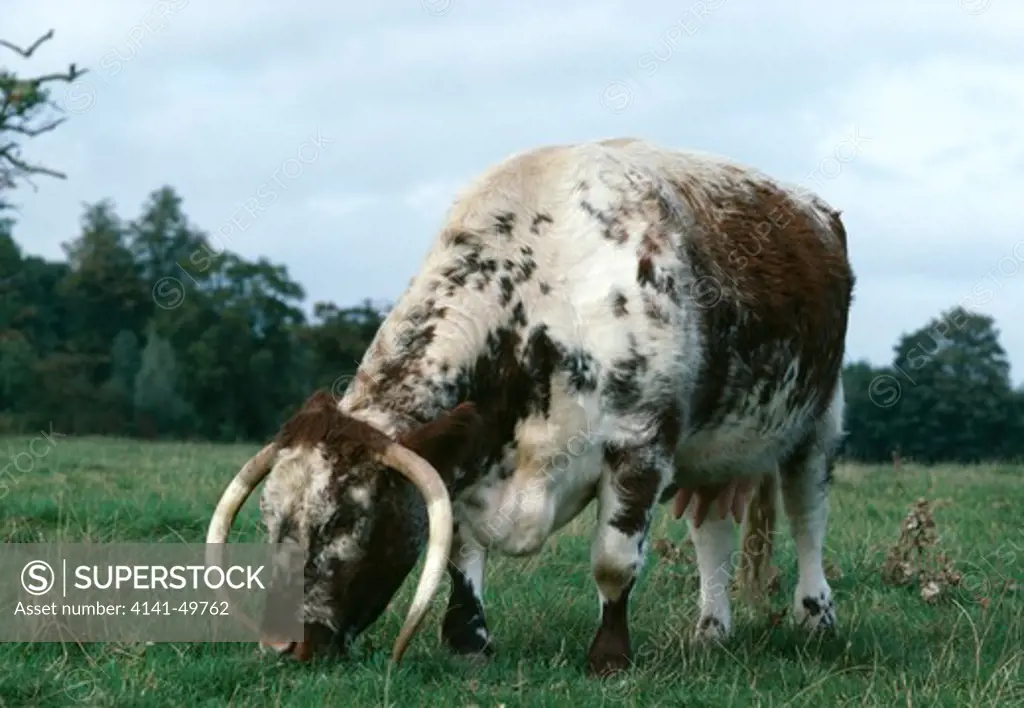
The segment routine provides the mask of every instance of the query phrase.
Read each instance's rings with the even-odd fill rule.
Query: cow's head
[[[427,546],[425,565],[403,628],[395,644],[393,659],[399,661],[427,610],[445,570],[453,532],[452,506],[446,485],[457,466],[464,461],[480,432],[481,422],[472,405],[464,404],[394,440],[367,423],[343,414],[330,394],[319,392],[283,426],[276,439],[248,462],[226,488],[214,513],[207,537],[208,563],[220,565],[220,552],[239,510],[258,483],[267,477],[260,506],[270,541],[305,552],[302,621],[306,632],[303,642],[282,642],[265,635],[261,644],[304,660],[326,649],[346,653],[353,639],[380,616],[418,559],[425,541]]]

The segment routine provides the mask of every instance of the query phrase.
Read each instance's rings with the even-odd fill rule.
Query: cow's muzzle
[[[290,641],[282,642],[278,642],[269,639],[260,641],[261,648],[268,652],[281,656],[288,655],[292,655],[301,660],[308,660],[310,653],[307,642],[294,642]]]
[[[265,652],[274,654],[280,657],[290,656],[300,661],[308,661],[316,654],[346,655],[348,649],[347,642],[343,641],[326,627],[318,624],[307,624],[304,629],[305,639],[300,642],[278,640],[268,636],[261,639],[260,646]]]

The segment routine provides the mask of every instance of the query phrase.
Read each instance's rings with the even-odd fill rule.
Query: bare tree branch
[[[35,165],[25,162],[10,154],[0,154],[5,159],[18,169],[29,174],[40,174],[62,179],[66,179],[66,174],[43,166]]]
[[[31,137],[35,137],[39,135],[53,130],[68,119],[64,117],[53,120],[46,124],[33,128],[22,125],[17,125],[11,124],[2,126],[2,130],[11,132]],[[3,150],[0,150],[0,154],[2,154]]]
[[[66,72],[49,73],[34,77],[22,78],[10,71],[0,68],[0,138],[8,138],[0,148],[0,192],[15,189],[21,181],[35,187],[31,179],[35,175],[43,175],[59,179],[67,179],[63,172],[23,159],[21,152],[21,142],[9,139],[16,136],[30,139],[54,130],[65,121],[65,117],[56,118],[44,116],[47,109],[63,112],[62,108],[51,100],[47,85],[53,83],[71,83],[87,72],[72,63]],[[25,48],[6,40],[0,40],[0,47],[5,47],[23,58],[30,58],[46,42],[54,37],[55,30],[51,29]],[[0,199],[0,210],[5,204],[5,200]]]
[[[45,42],[53,38],[55,31],[51,28],[48,32],[39,38],[27,49],[22,49],[15,45],[7,41],[0,39],[0,45],[8,48],[17,53],[24,58],[30,58],[33,53]]]

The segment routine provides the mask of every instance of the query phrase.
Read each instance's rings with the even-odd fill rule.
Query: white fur
[[[724,640],[731,631],[731,612],[729,592],[733,569],[732,564],[735,545],[734,525],[731,519],[710,518],[699,528],[694,528],[692,519],[687,519],[695,550],[700,580],[699,617],[696,627],[696,637],[700,640]]]
[[[811,408],[786,405],[804,361],[792,360],[777,392],[763,405],[756,389],[716,427],[695,432],[686,424],[704,352],[699,329],[700,306],[685,295],[696,279],[687,259],[666,255],[654,265],[673,268],[683,297],[680,305],[640,287],[637,276],[640,236],[655,217],[644,212],[643,195],[660,192],[679,221],[670,241],[678,246],[693,229],[709,227],[705,218],[716,194],[752,194],[750,183],[785,188],[760,172],[716,156],[663,149],[643,141],[617,140],[544,148],[513,156],[485,173],[458,196],[422,266],[369,348],[357,379],[341,401],[341,409],[392,434],[413,424],[396,411],[415,402],[420,413],[438,415],[458,402],[438,394],[437,381],[473,361],[487,346],[487,336],[506,322],[510,308],[500,304],[493,289],[466,287],[446,291],[444,271],[454,263],[450,237],[461,232],[484,234],[483,257],[520,262],[527,247],[536,266],[533,276],[515,288],[530,326],[545,324],[553,341],[593,356],[599,379],[633,349],[644,355],[648,366],[639,379],[639,389],[650,394],[667,380],[684,417],[674,464],[661,467],[660,490],[672,480],[689,487],[760,475],[775,468],[816,423],[819,441],[829,437],[842,422],[841,389],[825,422],[813,421]],[[457,520],[479,545],[513,555],[538,553],[547,539],[597,497],[600,520],[593,544],[594,564],[634,577],[643,561],[637,538],[627,538],[606,525],[617,507],[616,488],[603,472],[602,449],[607,445],[641,447],[655,440],[657,420],[641,408],[615,415],[602,401],[605,384],[586,394],[572,392],[563,375],[552,382],[550,415],[520,421],[507,456],[453,501]],[[383,362],[399,348],[412,314],[429,302],[447,309],[413,375],[390,388],[387,406],[364,382],[384,379]],[[727,633],[730,623],[727,595],[714,590],[733,548],[725,533],[731,522],[713,522],[694,535],[701,575],[701,615],[717,617]],[[821,593],[827,585],[820,573],[820,550],[826,513],[790,489],[787,510],[792,509],[800,555],[800,593]],[[816,196],[792,191],[788,194],[802,216],[820,225],[820,238],[829,250],[843,247],[830,228],[831,208]],[[596,220],[580,206],[583,197],[595,210],[633,208],[624,225],[629,237],[625,246],[608,240]],[[504,212],[518,216],[514,239],[493,236],[495,215]],[[725,295],[744,295],[743,272],[717,283]],[[613,317],[608,293],[621,292],[628,302],[626,315]],[[647,305],[667,312],[667,323],[659,326],[644,312]],[[525,228],[533,214],[550,215],[537,234]],[[700,185],[688,198],[680,193],[672,179]],[[602,599],[613,599],[623,587],[600,586]],[[756,302],[742,317],[757,318]],[[782,345],[764,355],[784,356]]]
[[[620,141],[620,147],[597,143],[536,150],[513,157],[487,172],[460,194],[444,222],[445,231],[484,231],[491,228],[494,214],[506,210],[521,216],[538,211],[550,214],[553,222],[542,235],[522,234],[507,243],[487,242],[492,258],[518,258],[521,245],[532,247],[538,271],[521,289],[528,321],[546,323],[553,339],[591,352],[603,370],[612,360],[628,355],[631,334],[649,361],[647,382],[662,374],[678,382],[680,399],[692,390],[702,351],[696,329],[697,307],[684,298],[682,307],[672,309],[672,326],[655,329],[638,305],[644,297],[637,283],[636,261],[602,238],[591,217],[580,211],[571,189],[582,180],[590,185],[589,201],[597,208],[615,207],[624,197],[608,185],[634,191],[645,185],[657,185],[686,223],[696,223],[698,213],[665,182],[668,175],[695,175],[711,190],[742,190],[737,173],[724,168],[743,169],[742,177],[770,181],[764,174],[717,156],[663,150],[642,141]],[[596,494],[600,470],[598,451],[605,442],[641,444],[653,436],[653,421],[641,415],[613,416],[601,406],[599,390],[584,397],[554,386],[550,419],[528,419],[519,424],[516,437],[520,449],[517,472],[502,483],[494,470],[464,494],[486,504],[480,512],[459,511],[480,542],[515,555],[538,552],[546,538],[574,517]],[[758,426],[752,415],[760,391],[752,391],[747,405],[716,429],[683,436],[677,455],[681,475],[688,485],[720,482],[734,476],[757,476],[793,447],[809,421],[809,410],[790,410],[783,405],[790,390],[784,387],[768,402],[769,426]],[[444,303],[450,314],[438,324],[435,348],[421,376],[427,381],[437,377],[441,362],[454,368],[475,358],[504,310],[491,297],[459,291]],[[440,271],[452,258],[440,238],[374,342],[393,347],[404,314],[435,294]],[[610,317],[608,294],[613,288],[624,293],[631,305],[626,318]],[[817,199],[793,193],[808,213],[824,222],[826,206]],[[372,408],[361,416],[390,433],[396,427],[394,419]],[[564,453],[582,440],[588,443],[566,466]],[[375,376],[373,345],[363,363],[364,373]],[[361,395],[357,383],[341,403],[344,410]],[[555,297],[540,296],[539,282],[547,281]],[[543,485],[534,484],[539,469],[548,471]],[[787,380],[792,382],[800,362],[793,360]],[[455,402],[438,401],[439,411]]]

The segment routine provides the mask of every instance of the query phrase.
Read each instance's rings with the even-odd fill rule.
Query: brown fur
[[[368,451],[379,455],[394,441],[371,425],[342,413],[337,407],[335,398],[327,390],[319,390],[308,398],[301,408],[283,425],[276,439],[279,448],[324,446],[327,457],[337,472],[347,471],[346,461],[358,460]],[[484,423],[473,404],[463,403],[436,419],[421,425],[401,436],[397,441],[424,458],[436,468],[446,482],[450,482],[453,468],[473,453],[472,443],[480,434]]]
[[[697,278],[712,291],[704,300],[708,315],[701,323],[706,335],[705,367],[694,418],[701,423],[714,421],[719,412],[728,409],[727,399],[742,394],[743,382],[729,381],[730,352],[756,352],[764,342],[792,342],[791,354],[803,363],[793,408],[815,399],[815,416],[821,415],[827,407],[832,386],[840,371],[850,302],[855,281],[845,248],[845,232],[836,212],[829,223],[837,240],[833,248],[821,239],[820,228],[790,195],[769,184],[748,180],[749,195],[739,190],[718,194],[692,178],[682,177],[673,183],[698,213],[703,223],[714,224],[714,230],[696,230],[695,243],[688,250]],[[754,380],[780,381],[789,360],[781,357],[767,369],[750,372]],[[721,331],[737,331],[734,337],[722,338]],[[745,315],[748,319],[743,328],[737,326]],[[821,342],[822,334],[828,335],[823,348]],[[793,271],[804,275],[794,280]],[[805,307],[811,301],[819,306]]]
[[[390,442],[387,436],[368,424],[345,415],[337,408],[335,398],[327,390],[319,390],[309,397],[298,411],[283,425],[276,438],[279,448],[313,447],[323,444],[329,459],[334,463],[347,457],[361,448],[380,454]]]

